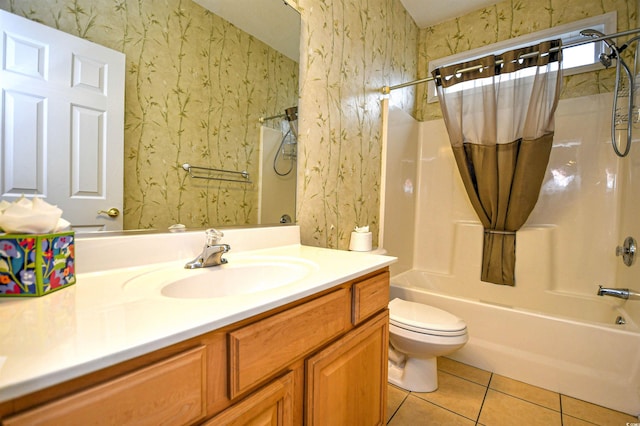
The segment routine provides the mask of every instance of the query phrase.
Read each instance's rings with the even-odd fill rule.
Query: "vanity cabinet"
[[[289,425],[299,424],[328,425],[346,424],[381,425],[385,420],[387,368],[389,273],[387,268],[209,333],[61,384],[0,404],[0,416],[3,426],[42,425],[124,424]]]

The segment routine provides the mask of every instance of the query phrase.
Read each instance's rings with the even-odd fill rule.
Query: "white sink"
[[[198,269],[186,269],[180,264],[174,264],[141,274],[125,282],[124,287],[125,293],[140,297],[155,296],[159,294],[164,297],[186,299],[221,298],[230,296],[254,293],[288,285],[300,280],[306,277],[318,268],[315,263],[295,258],[281,257],[253,256],[248,258],[229,259],[229,263],[223,265]]]

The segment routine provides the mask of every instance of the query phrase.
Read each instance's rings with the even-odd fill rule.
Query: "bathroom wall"
[[[297,208],[303,244],[348,249],[350,233],[355,226],[369,225],[373,233],[376,247],[379,225],[381,150],[381,117],[380,90],[382,86],[412,80],[416,74],[417,42],[418,28],[398,0],[298,0],[303,20],[302,30],[304,58],[301,62],[300,138]],[[413,108],[413,90],[407,90],[399,102],[401,109],[411,112]]]
[[[189,0],[119,1],[100,0],[0,0],[0,8],[126,53],[124,228],[164,228],[176,222],[191,226],[258,223],[258,186],[189,179],[181,167],[182,163],[234,170],[247,170],[252,177],[257,177],[259,162],[259,117],[273,115],[297,103],[298,83],[298,64]]]
[[[640,142],[640,127],[636,125],[634,129],[634,141],[630,153],[622,162],[619,184],[621,188],[620,213],[619,218],[608,218],[612,221],[618,219],[620,231],[613,247],[608,247],[611,257],[615,251],[615,247],[623,244],[625,237],[632,236],[640,245],[640,199],[638,195],[640,191]],[[630,267],[624,265],[621,257],[617,259],[617,278],[615,282],[608,277],[601,283],[603,286],[627,288],[640,292],[640,280],[637,272],[640,267],[640,260],[637,255],[634,264]],[[640,311],[638,317],[640,323]]]

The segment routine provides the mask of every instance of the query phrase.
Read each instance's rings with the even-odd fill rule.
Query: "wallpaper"
[[[417,42],[418,28],[398,0],[298,0],[303,20],[303,58],[301,64],[300,106],[301,110],[297,216],[304,244],[343,249],[348,249],[351,230],[356,226],[370,225],[376,247],[379,225],[381,150],[381,87],[413,79],[416,74]],[[408,89],[401,105],[409,111],[413,110],[413,89]]]
[[[259,118],[283,113],[285,108],[296,105],[298,100],[298,64],[189,0],[0,0],[1,8],[122,52],[126,54],[124,186],[124,229],[147,228],[166,229],[170,224],[181,223],[191,227],[257,223],[259,140]],[[190,178],[181,167],[182,163],[250,173],[253,184],[232,183]]]
[[[429,61],[511,38],[613,11],[617,11],[617,32],[636,27],[637,2],[633,0],[508,0],[440,24],[420,30],[419,41],[418,76],[423,77],[428,75]],[[569,98],[613,91],[615,71],[613,66],[611,69],[574,75],[565,77],[561,98]],[[417,90],[416,118],[423,121],[442,117],[438,102],[426,103],[426,85],[420,85]]]

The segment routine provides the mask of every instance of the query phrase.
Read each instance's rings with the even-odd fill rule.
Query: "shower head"
[[[582,36],[598,38],[602,38],[601,42],[602,40],[611,50],[611,54],[601,53],[598,58],[605,68],[609,68],[611,66],[613,58],[619,58],[619,53],[626,49],[627,43],[620,47],[617,47],[614,41],[609,38],[606,38],[606,35],[600,31],[593,29],[586,29],[579,32]]]
[[[299,107],[296,106],[285,109],[285,113],[286,119],[290,122],[297,120],[298,116],[297,114],[298,108]]]
[[[295,139],[297,140],[298,136],[297,124],[298,114],[297,115],[298,107],[296,106],[285,109],[285,116],[289,124],[290,131],[291,131]]]
[[[606,35],[600,31],[593,29],[587,29],[580,31],[580,35],[587,37],[593,37],[595,38],[606,37]],[[616,47],[615,42],[608,38],[605,38],[601,41],[603,41],[611,48]]]
[[[580,31],[580,35],[584,36],[599,37],[603,37],[606,35],[605,34],[598,30],[592,29],[585,29]]]

